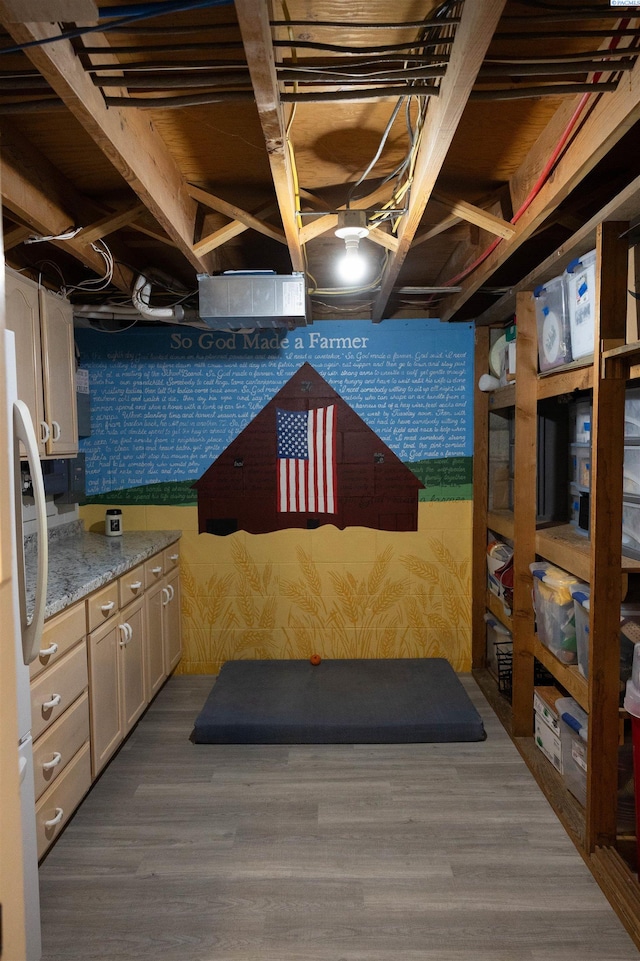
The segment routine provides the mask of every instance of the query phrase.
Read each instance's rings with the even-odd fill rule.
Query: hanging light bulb
[[[338,213],[338,227],[335,232],[336,236],[345,241],[345,253],[338,266],[340,276],[345,283],[353,285],[359,282],[363,277],[366,271],[366,262],[361,255],[359,249],[359,241],[368,235],[369,230],[366,224],[366,211],[348,209]]]

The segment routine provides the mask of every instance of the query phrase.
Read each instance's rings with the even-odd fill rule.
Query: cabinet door
[[[146,622],[145,626],[146,642],[146,654],[148,689],[148,700],[152,699],[162,685],[167,675],[165,668],[164,653],[163,630],[164,613],[163,602],[165,596],[163,592],[164,583],[160,582],[148,590],[145,595],[145,608]]]
[[[89,635],[89,661],[91,736],[91,754],[93,775],[95,778],[121,742],[123,734],[119,676],[119,647],[120,633],[118,621],[111,621]]]
[[[17,369],[18,397],[26,403],[34,423],[38,442],[39,451],[42,456],[46,455],[45,440],[48,430],[44,415],[42,380],[41,351],[38,288],[34,283],[10,270],[6,270],[5,280],[6,286],[6,327],[14,332],[15,338]]]
[[[119,648],[123,735],[127,734],[141,715],[147,705],[144,630],[144,609],[143,598],[130,604],[121,614],[118,620],[120,633]]]
[[[75,381],[75,362],[72,307],[67,300],[47,290],[40,290],[40,320],[42,344],[42,359],[45,413],[50,429],[50,435],[47,444],[47,453],[56,457],[73,456],[78,453],[78,438]]]
[[[165,590],[169,593],[164,603],[164,636],[165,662],[167,674],[173,670],[180,660],[182,653],[180,587],[179,572],[177,571],[166,579]]]

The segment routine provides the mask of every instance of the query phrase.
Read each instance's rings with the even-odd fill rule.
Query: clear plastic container
[[[640,388],[632,388],[626,390],[625,397],[625,438],[629,439],[636,438],[640,438]]]
[[[622,546],[623,552],[628,551],[634,555],[640,556],[640,504],[629,500],[623,499],[622,532]]]
[[[530,569],[533,575],[534,603],[538,638],[560,660],[566,664],[575,664],[577,660],[577,645],[574,604],[571,589],[582,584],[581,580],[545,561],[531,564]]]
[[[640,495],[640,445],[625,445],[624,452],[623,485],[623,494]]]
[[[577,528],[579,520],[580,498],[580,493],[576,484],[572,483],[569,486],[569,523]]]
[[[571,591],[574,602],[575,625],[576,629],[577,661],[580,672],[586,679],[589,675],[589,622],[590,600],[590,586],[586,584],[581,584],[572,588]]]
[[[591,438],[592,405],[587,401],[579,401],[574,404],[571,413],[572,437],[572,442],[580,444],[590,444]]]
[[[593,353],[594,347],[596,279],[595,275],[596,253],[594,249],[568,265],[565,276],[568,307],[571,344],[573,360]]]
[[[572,353],[569,321],[566,300],[565,281],[561,275],[534,289],[534,300],[536,315],[539,363],[540,370],[545,371],[570,362],[573,358]]]
[[[631,675],[634,647],[634,638],[640,639],[640,604],[622,604],[620,612],[620,690],[622,694],[626,682]],[[585,584],[571,589],[574,601],[578,664],[578,668],[586,679],[589,675],[589,659],[590,637],[589,619],[590,609],[590,586]]]
[[[586,805],[588,721],[588,716],[572,697],[560,698],[556,701],[556,707],[560,716],[562,755],[563,777],[567,788],[582,805]]]
[[[589,445],[571,444],[570,462],[571,478],[575,484],[586,490],[590,489],[590,472],[591,450]]]

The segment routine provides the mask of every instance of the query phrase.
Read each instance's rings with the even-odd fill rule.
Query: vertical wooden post
[[[516,533],[514,559],[513,654],[513,679],[512,730],[513,736],[531,736],[533,728],[534,644],[534,618],[531,601],[531,575],[529,566],[535,559],[537,424],[537,371],[538,365],[536,320],[532,292],[518,292],[516,304],[517,349],[515,403],[515,442],[514,527]]]
[[[605,222],[599,226],[597,234],[594,373],[592,433],[590,526],[591,538],[591,584],[589,690],[589,729],[587,783],[587,812],[585,838],[586,850],[591,853],[597,846],[614,844],[616,840],[618,757],[619,655],[620,607],[622,596],[621,558],[622,509],[622,483],[624,448],[624,407],[626,369],[622,363],[603,363],[602,352],[625,342],[628,255],[626,238],[621,237],[628,225]]]
[[[486,597],[487,573],[486,554],[487,536],[486,517],[488,505],[488,395],[477,387],[480,375],[487,371],[490,332],[488,327],[476,327],[475,335],[474,436],[473,472],[473,544],[472,555],[473,559],[472,574],[472,667],[477,668],[485,668],[486,656],[486,631],[484,619]]]

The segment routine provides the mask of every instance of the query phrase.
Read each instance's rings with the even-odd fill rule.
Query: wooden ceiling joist
[[[512,237],[516,231],[515,226],[491,213],[477,206],[462,200],[457,199],[435,189],[432,193],[432,198],[441,204],[447,207],[453,217],[464,220],[505,239]]]
[[[24,137],[9,125],[7,121],[1,121],[0,126],[0,155],[2,162],[2,176],[1,185],[3,206],[31,228],[27,233],[56,236],[82,224],[84,218],[96,221],[104,212],[92,202],[77,192],[71,183]],[[74,257],[100,276],[104,273],[105,265],[103,258],[78,234],[75,238],[65,241],[62,246]],[[129,269],[124,267],[113,280],[119,288],[128,293],[133,275]]]
[[[398,250],[389,259],[372,313],[374,323],[382,320],[388,302],[451,144],[470,94],[503,10],[506,0],[486,0],[482,3],[465,4],[450,52],[450,59],[447,72],[440,85],[440,97],[430,100],[418,151],[408,213],[401,219]]]
[[[83,229],[78,236],[78,239],[85,244],[90,244],[96,240],[112,234],[121,227],[130,224],[146,209],[143,204],[136,204],[127,209],[105,215],[105,216]]]
[[[516,232],[512,238],[501,242],[462,284],[462,292],[451,298],[442,314],[442,320],[450,320],[469,299],[514,252],[537,231],[540,226],[579,184],[594,167],[640,118],[640,60],[614,94],[597,99],[589,111],[585,108],[584,117],[555,165],[553,177],[547,180],[518,219]],[[538,155],[538,172],[542,171],[548,156]],[[527,170],[531,170],[532,160],[530,156],[525,162]],[[540,138],[539,143],[546,144],[548,138]],[[524,179],[515,174],[518,182]]]
[[[198,258],[192,251],[192,244],[196,213],[196,203],[189,195],[184,178],[146,114],[132,110],[107,109],[101,94],[84,70],[69,41],[62,39],[55,42],[26,48],[24,52],[57,94],[175,243],[178,248],[197,271],[208,272],[209,262]],[[24,44],[59,36],[59,31],[53,23],[12,23],[6,22],[6,26],[16,44]],[[0,20],[9,21],[5,0],[0,0]]]
[[[188,189],[190,196],[205,206],[226,216],[232,221],[237,221],[246,229],[252,229],[278,242],[287,245],[287,240],[283,231],[262,220],[239,207],[228,202],[190,183]]]
[[[267,0],[236,0],[235,6],[265,142],[280,213],[294,271],[304,271],[304,259],[297,220],[295,180],[288,148],[286,128],[279,95]]]

